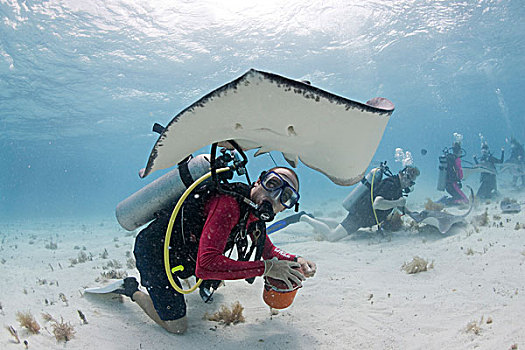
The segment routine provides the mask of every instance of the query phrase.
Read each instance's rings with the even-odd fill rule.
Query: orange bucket
[[[292,304],[295,297],[299,288],[295,285],[293,289],[287,289],[286,285],[282,281],[276,280],[272,278],[266,277],[263,292],[263,299],[266,304],[272,308],[277,309],[284,309],[288,307]]]

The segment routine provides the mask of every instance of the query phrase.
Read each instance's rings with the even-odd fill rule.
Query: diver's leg
[[[166,330],[171,333],[179,334],[183,334],[187,329],[187,317],[185,316],[175,320],[162,320],[159,316],[155,308],[151,297],[147,294],[141,291],[136,291],[133,295],[133,299],[152,320],[161,326]]]
[[[452,200],[451,202],[456,204],[463,203],[469,203],[468,199],[465,194],[461,191],[457,182],[451,182],[453,183],[448,183],[446,187],[446,191],[452,196]]]
[[[305,222],[312,226],[314,230],[320,233],[325,239],[333,242],[341,239],[349,235],[347,232],[341,225],[336,226],[336,228],[332,229],[325,223],[320,220],[309,217],[310,216],[303,215],[300,221]]]
[[[333,242],[337,241],[348,236],[356,231],[360,227],[354,223],[350,214],[348,214],[346,218],[339,224],[332,228],[326,223],[321,220],[305,216],[301,217],[301,221],[309,224],[327,240]]]
[[[321,218],[323,219],[319,219],[332,229],[336,228],[340,223],[339,220],[332,218]]]
[[[313,227],[315,231],[317,231],[323,235],[323,236],[327,235],[331,231],[329,226],[323,222],[321,220],[304,215],[300,218],[300,222],[305,222],[312,226]]]
[[[448,194],[454,199],[456,195],[455,192],[453,185],[453,183],[449,182],[445,184],[447,185],[446,186],[445,189]]]
[[[476,194],[476,197],[481,198],[489,198],[490,196],[490,192],[491,192],[489,184],[487,180],[482,180],[479,188]]]
[[[488,198],[491,198],[498,195],[497,187],[497,182],[496,175],[489,175],[487,179],[488,185]]]
[[[456,191],[456,196],[455,201],[458,203],[462,203],[460,202],[466,203],[470,202],[469,201],[467,197],[462,191],[457,183],[453,183],[452,186],[453,186],[455,191]]]
[[[136,302],[147,315],[155,322],[171,333],[181,334],[185,332],[187,328],[186,305],[184,295],[176,292],[170,284],[164,268],[162,250],[161,251],[162,244],[154,244],[153,240],[159,236],[159,228],[152,225],[140,232],[135,241],[134,254],[136,261],[136,266],[140,274],[141,284],[148,290],[147,294],[138,290],[132,293],[132,300]],[[179,279],[175,277],[174,279],[176,284],[181,287]]]

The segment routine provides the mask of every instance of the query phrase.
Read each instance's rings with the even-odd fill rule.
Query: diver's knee
[[[167,330],[169,332],[175,334],[183,334],[186,332],[187,328],[187,317],[185,316],[181,318],[176,320],[168,321],[164,321],[164,323],[163,328]]]
[[[349,234],[346,228],[339,224],[336,228],[325,235],[326,240],[330,241],[331,242],[335,242],[340,240],[343,238],[347,237]]]

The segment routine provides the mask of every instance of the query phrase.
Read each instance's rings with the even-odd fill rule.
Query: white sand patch
[[[46,312],[58,319],[62,317],[76,328],[75,337],[64,347],[70,349],[191,349],[212,347],[216,349],[444,349],[508,349],[514,344],[525,347],[525,276],[525,229],[515,230],[516,222],[525,223],[525,213],[503,215],[494,203],[481,205],[469,219],[489,208],[489,226],[475,228],[472,224],[456,227],[447,235],[442,235],[432,228],[395,232],[385,239],[367,231],[335,243],[315,240],[311,228],[302,222],[271,235],[275,244],[287,251],[298,254],[317,262],[318,274],[304,283],[291,307],[272,317],[262,298],[262,282],[259,277],[252,286],[243,281],[227,281],[226,286],[215,293],[213,304],[204,304],[196,292],[187,298],[189,326],[187,335],[179,336],[169,334],[143,314],[140,308],[126,297],[122,303],[112,295],[102,296],[82,296],[83,287],[100,285],[96,281],[109,261],[115,259],[129,275],[138,276],[137,270],[127,267],[128,254],[133,250],[134,236],[129,236],[111,219],[99,222],[10,224],[0,224],[0,274],[3,280],[0,289],[0,320],[3,326],[13,325],[23,340],[28,340],[30,349],[54,349],[62,347],[48,331],[52,327],[43,321],[41,313]],[[246,323],[224,326],[203,319],[204,312],[213,313],[223,304],[229,305],[238,300],[245,307]],[[31,335],[20,328],[16,320],[17,311],[30,311],[43,328],[39,334]],[[416,274],[408,274],[401,269],[402,263],[411,261],[415,255],[434,262],[434,268]],[[325,203],[316,209],[340,220],[345,212],[337,213],[339,203]],[[0,334],[0,349],[20,349],[21,345],[13,343],[10,334],[4,329]],[[70,259],[78,258],[80,252],[84,252],[93,259],[72,265]],[[467,332],[467,326],[475,320],[480,333]],[[77,310],[81,310],[89,323],[82,325]],[[66,296],[67,303],[59,299],[60,292]],[[49,249],[51,242],[56,243],[58,249]],[[493,227],[495,222],[502,222],[504,227]],[[108,253],[107,259],[102,258],[105,248]]]

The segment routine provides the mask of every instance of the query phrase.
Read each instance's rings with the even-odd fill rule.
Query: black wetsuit
[[[370,227],[377,224],[372,207],[372,202],[370,190],[359,197],[350,209],[348,215],[341,223],[349,235],[362,227]],[[383,197],[386,200],[397,200],[403,196],[399,175],[395,175],[386,178],[373,188],[373,195],[374,199],[379,196]],[[375,210],[379,224],[380,223],[386,220],[387,216],[391,213],[393,209],[383,210],[376,210]]]
[[[518,167],[517,174],[525,172],[525,151],[524,147],[520,144],[516,142],[512,147],[510,156],[507,161],[509,163],[515,163]],[[518,187],[518,179],[521,179],[521,186],[525,186],[525,175],[513,175],[513,185]]]
[[[474,159],[477,164],[481,164],[490,170],[494,171],[494,173],[482,172],[480,176],[480,186],[477,192],[477,196],[480,198],[491,198],[497,194],[496,168],[495,164],[499,164],[503,163],[504,157],[504,151],[502,151],[500,160],[496,158],[490,153],[481,156],[479,160],[475,157]]]

